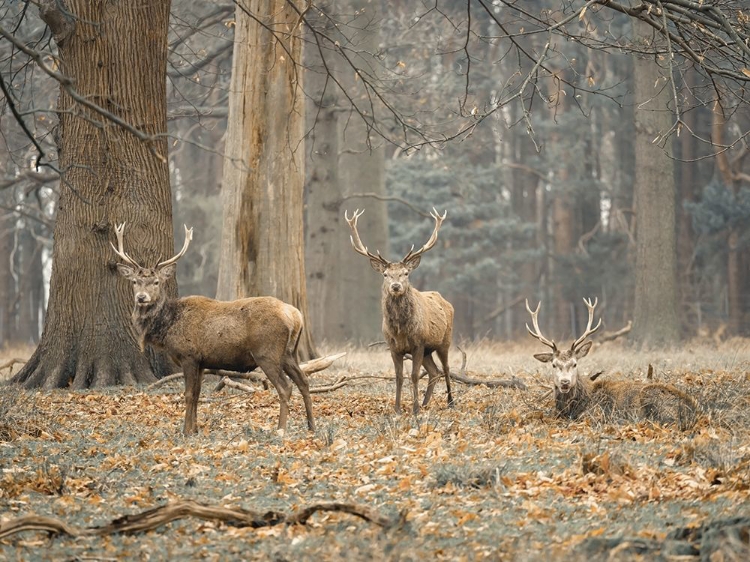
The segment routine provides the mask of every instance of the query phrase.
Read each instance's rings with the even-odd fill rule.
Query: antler
[[[594,310],[598,303],[598,298],[595,298],[593,305],[589,299],[584,298],[583,300],[588,309],[588,320],[587,327],[583,335],[576,339],[571,346],[571,351],[573,351],[601,326],[602,320],[600,316],[599,322],[593,329],[591,328],[594,315]]]
[[[546,346],[550,347],[555,352],[557,349],[555,342],[547,339],[541,333],[538,323],[538,313],[541,305],[541,301],[537,304],[536,310],[532,311],[529,306],[528,299],[526,299],[526,310],[530,313],[535,331],[532,331],[526,323],[526,327],[528,332]]]
[[[352,218],[348,218],[348,210],[345,210],[345,218],[352,232],[350,239],[353,247],[356,252],[380,263],[387,266],[390,263],[380,255],[379,250],[376,255],[369,251],[363,244],[358,233],[357,226],[357,219],[364,213],[364,209],[361,211],[358,209],[354,211]]]
[[[438,232],[447,215],[447,209],[441,216],[434,207],[430,215],[435,219],[435,226],[431,236],[425,245],[421,247],[418,251],[414,252],[414,245],[411,249],[401,261],[406,262],[407,260],[421,255],[432,248],[438,240]]]
[[[141,266],[124,251],[123,236],[124,228],[126,223],[123,222],[119,225],[115,225],[115,232],[117,239],[118,243],[118,247],[115,247],[110,240],[111,246],[120,259],[129,264],[137,268],[141,268]]]
[[[193,230],[192,228],[188,229],[189,228],[184,224],[185,234],[185,238],[183,246],[179,253],[167,260],[162,262],[159,262],[156,267],[160,268],[176,263],[186,252],[192,239]]]

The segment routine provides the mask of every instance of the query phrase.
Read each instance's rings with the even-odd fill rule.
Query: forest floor
[[[389,354],[382,350],[345,349],[349,353],[327,370],[310,376],[312,385],[330,384],[343,376],[364,376],[335,391],[313,395],[317,432],[307,432],[301,399],[295,390],[287,433],[277,433],[278,402],[275,392],[256,384],[253,394],[231,389],[213,392],[217,379],[207,376],[198,413],[199,435],[187,438],[181,434],[184,411],[181,381],[151,389],[130,387],[74,392],[64,390],[31,392],[0,386],[0,530],[18,516],[51,516],[78,528],[104,525],[117,518],[180,500],[289,514],[321,502],[347,502],[375,511],[391,522],[385,525],[337,512],[318,512],[304,524],[253,527],[188,516],[143,532],[74,537],[31,530],[0,537],[0,559],[5,560],[348,560],[636,560],[697,560],[700,549],[707,561],[710,549],[725,549],[710,560],[747,559],[748,523],[722,528],[728,517],[750,516],[750,340],[735,339],[718,344],[696,342],[671,351],[637,352],[611,342],[596,348],[581,364],[586,372],[604,371],[604,377],[644,379],[650,363],[657,381],[674,383],[697,397],[702,409],[696,426],[686,432],[638,420],[611,422],[590,417],[576,422],[555,418],[547,368],[532,358],[537,346],[487,344],[466,346],[470,376],[506,379],[514,374],[528,385],[527,390],[453,384],[456,406],[448,409],[442,380],[428,408],[418,417],[393,414],[394,386]],[[457,369],[461,355],[453,349],[451,363]]]

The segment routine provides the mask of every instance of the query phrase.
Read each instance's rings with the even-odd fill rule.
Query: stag
[[[244,372],[250,371],[259,366],[277,391],[280,400],[279,429],[285,430],[287,425],[288,405],[292,390],[291,379],[302,395],[306,411],[308,429],[315,430],[308,379],[297,363],[296,352],[303,325],[302,315],[298,309],[273,297],[255,297],[229,301],[220,301],[200,296],[177,298],[169,297],[162,287],[175,273],[176,262],[185,254],[192,239],[192,229],[185,228],[185,241],[179,254],[150,268],[141,266],[125,252],[123,243],[124,223],[115,228],[118,246],[110,245],[123,263],[117,263],[118,272],[132,283],[134,296],[133,324],[142,352],[147,344],[165,350],[176,364],[182,365],[185,382],[185,406],[184,434],[189,435],[197,432],[197,407],[204,369],[219,369]]]
[[[538,315],[541,301],[533,312],[526,300],[526,307],[532,319],[533,330],[526,325],[528,332],[543,344],[551,348],[551,352],[535,354],[537,361],[552,363],[556,412],[561,416],[576,419],[593,406],[598,406],[607,414],[619,413],[664,423],[676,423],[684,430],[694,424],[698,408],[695,399],[671,385],[630,381],[596,380],[596,375],[590,378],[581,377],[578,372],[578,360],[588,355],[593,342],[586,339],[600,328],[602,319],[592,328],[594,313],[598,300],[583,299],[588,311],[588,323],[583,335],[577,338],[568,349],[559,349],[554,341],[543,337],[538,324]]]
[[[452,337],[454,310],[451,304],[435,291],[422,292],[414,289],[409,282],[409,275],[420,263],[422,255],[435,245],[441,225],[447,215],[447,210],[441,217],[434,208],[431,215],[435,221],[434,229],[427,243],[415,252],[413,247],[400,262],[389,262],[378,253],[372,254],[363,244],[357,231],[357,221],[364,211],[355,210],[351,219],[345,212],[345,218],[351,230],[350,240],[355,251],[369,259],[372,267],[384,276],[381,301],[383,316],[382,330],[390,350],[395,369],[396,379],[395,412],[401,413],[401,394],[403,382],[403,362],[406,354],[410,354],[412,362],[411,374],[414,416],[420,412],[418,384],[423,364],[430,378],[421,406],[427,406],[431,398],[435,385],[440,377],[440,372],[432,356],[435,351],[441,362],[443,375],[446,383],[448,405],[453,406],[448,358]]]

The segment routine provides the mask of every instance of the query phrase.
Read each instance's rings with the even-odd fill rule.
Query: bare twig
[[[16,358],[13,358],[0,365],[0,370],[4,369],[9,368],[9,375],[12,375],[13,371],[13,366],[16,364],[24,364],[27,362],[24,360]]]
[[[607,332],[603,334],[597,339],[597,343],[600,344],[605,342],[614,340],[622,336],[627,334],[631,331],[632,327],[632,319],[626,326],[614,332]]]

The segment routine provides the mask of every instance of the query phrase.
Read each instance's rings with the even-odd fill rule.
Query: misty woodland
[[[750,9],[743,0],[319,0],[135,0],[0,0],[0,558],[11,560],[674,560],[750,560]]]

